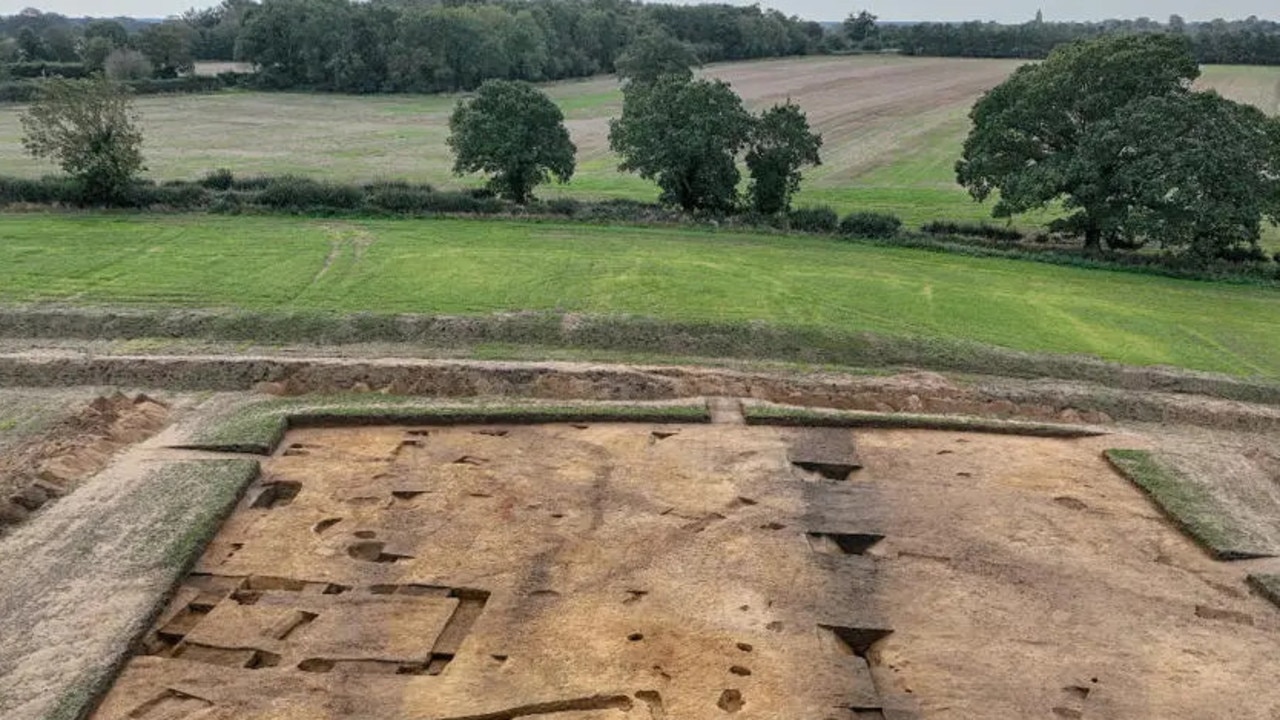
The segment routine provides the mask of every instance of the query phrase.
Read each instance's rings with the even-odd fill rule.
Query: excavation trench
[[[1260,720],[1280,704],[1280,692],[1266,679],[1280,669],[1276,612],[1153,512],[1146,497],[1112,472],[1099,455],[1115,438],[1045,439],[934,431],[815,429],[717,424],[580,423],[539,425],[323,428],[292,430],[180,587],[93,716],[97,720],[265,720],[282,716],[355,719],[502,720],[549,715],[558,720],[947,717],[958,708],[971,717],[1207,717],[1223,706]]]
[[[888,412],[958,414],[1082,423],[1105,423],[1115,420],[1150,421],[1249,431],[1280,430],[1280,406],[1269,404],[1272,396],[1223,381],[1222,387],[1185,378],[1164,383],[1139,383],[1144,389],[1125,390],[1081,382],[1019,380],[995,377],[956,381],[933,373],[910,372],[895,376],[791,373],[674,366],[640,366],[427,360],[366,360],[325,358],[205,356],[87,356],[49,353],[0,355],[0,385],[20,387],[56,387],[107,384],[184,391],[257,391],[274,395],[368,392],[441,398],[499,397],[558,400],[643,401],[701,397],[738,397],[798,406]],[[1258,398],[1255,403],[1192,394],[1200,391]]]

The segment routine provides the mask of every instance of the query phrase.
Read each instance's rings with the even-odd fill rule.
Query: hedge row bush
[[[19,62],[0,65],[0,77],[16,79],[30,79],[46,77],[62,77],[72,79],[86,78],[90,76],[91,70],[82,63],[74,62],[53,62],[37,61],[35,62]]]
[[[835,210],[827,206],[801,208],[793,210],[788,214],[788,223],[790,228],[798,231],[820,233],[834,233],[838,228],[840,219]]]
[[[251,73],[223,73],[215,76],[188,76],[164,79],[154,78],[127,81],[123,83],[136,95],[208,93],[234,87],[248,87],[253,85],[255,75]],[[0,102],[31,102],[37,97],[42,83],[41,79],[27,78],[0,82]]]
[[[902,221],[894,215],[874,212],[855,212],[844,217],[839,223],[839,234],[846,236],[880,239],[894,238],[899,232],[902,226]]]
[[[922,232],[932,235],[947,235],[967,237],[975,237],[1000,241],[1020,241],[1024,239],[1024,235],[1016,229],[1011,227],[1003,227],[986,223],[969,223],[939,220],[927,223],[921,227]]]

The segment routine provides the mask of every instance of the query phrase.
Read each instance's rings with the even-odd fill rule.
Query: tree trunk
[[[1085,231],[1085,241],[1084,250],[1086,254],[1095,255],[1101,253],[1101,229],[1095,225],[1089,225]]]

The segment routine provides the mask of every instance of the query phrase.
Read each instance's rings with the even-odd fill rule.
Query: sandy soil
[[[568,720],[615,718],[896,718],[1274,718],[1280,711],[1280,692],[1269,679],[1280,669],[1280,614],[1245,589],[1240,569],[1210,560],[1099,458],[1102,448],[1148,444],[1136,436],[1064,441],[916,431],[802,431],[734,426],[597,425],[484,428],[394,428],[295,431],[209,549],[96,715],[97,720],[128,718],[515,718],[554,712]],[[830,468],[833,459],[864,466],[845,479]]]
[[[1108,471],[1096,451],[1105,446],[1142,444],[1138,438],[1051,441],[888,431],[861,435],[860,451],[867,466],[858,479],[879,484],[894,528],[881,546],[887,576],[882,597],[896,631],[881,647],[880,660],[893,669],[896,684],[922,700],[925,718],[1275,718],[1280,711],[1280,690],[1267,680],[1280,661],[1273,648],[1280,637],[1280,616],[1274,606],[1248,593],[1239,567],[1214,561],[1167,523],[1141,492]]]

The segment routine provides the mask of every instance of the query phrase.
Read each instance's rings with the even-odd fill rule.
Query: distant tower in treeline
[[[1035,16],[1034,23],[1038,25],[1043,24],[1044,20],[1042,10],[1038,9]]]

